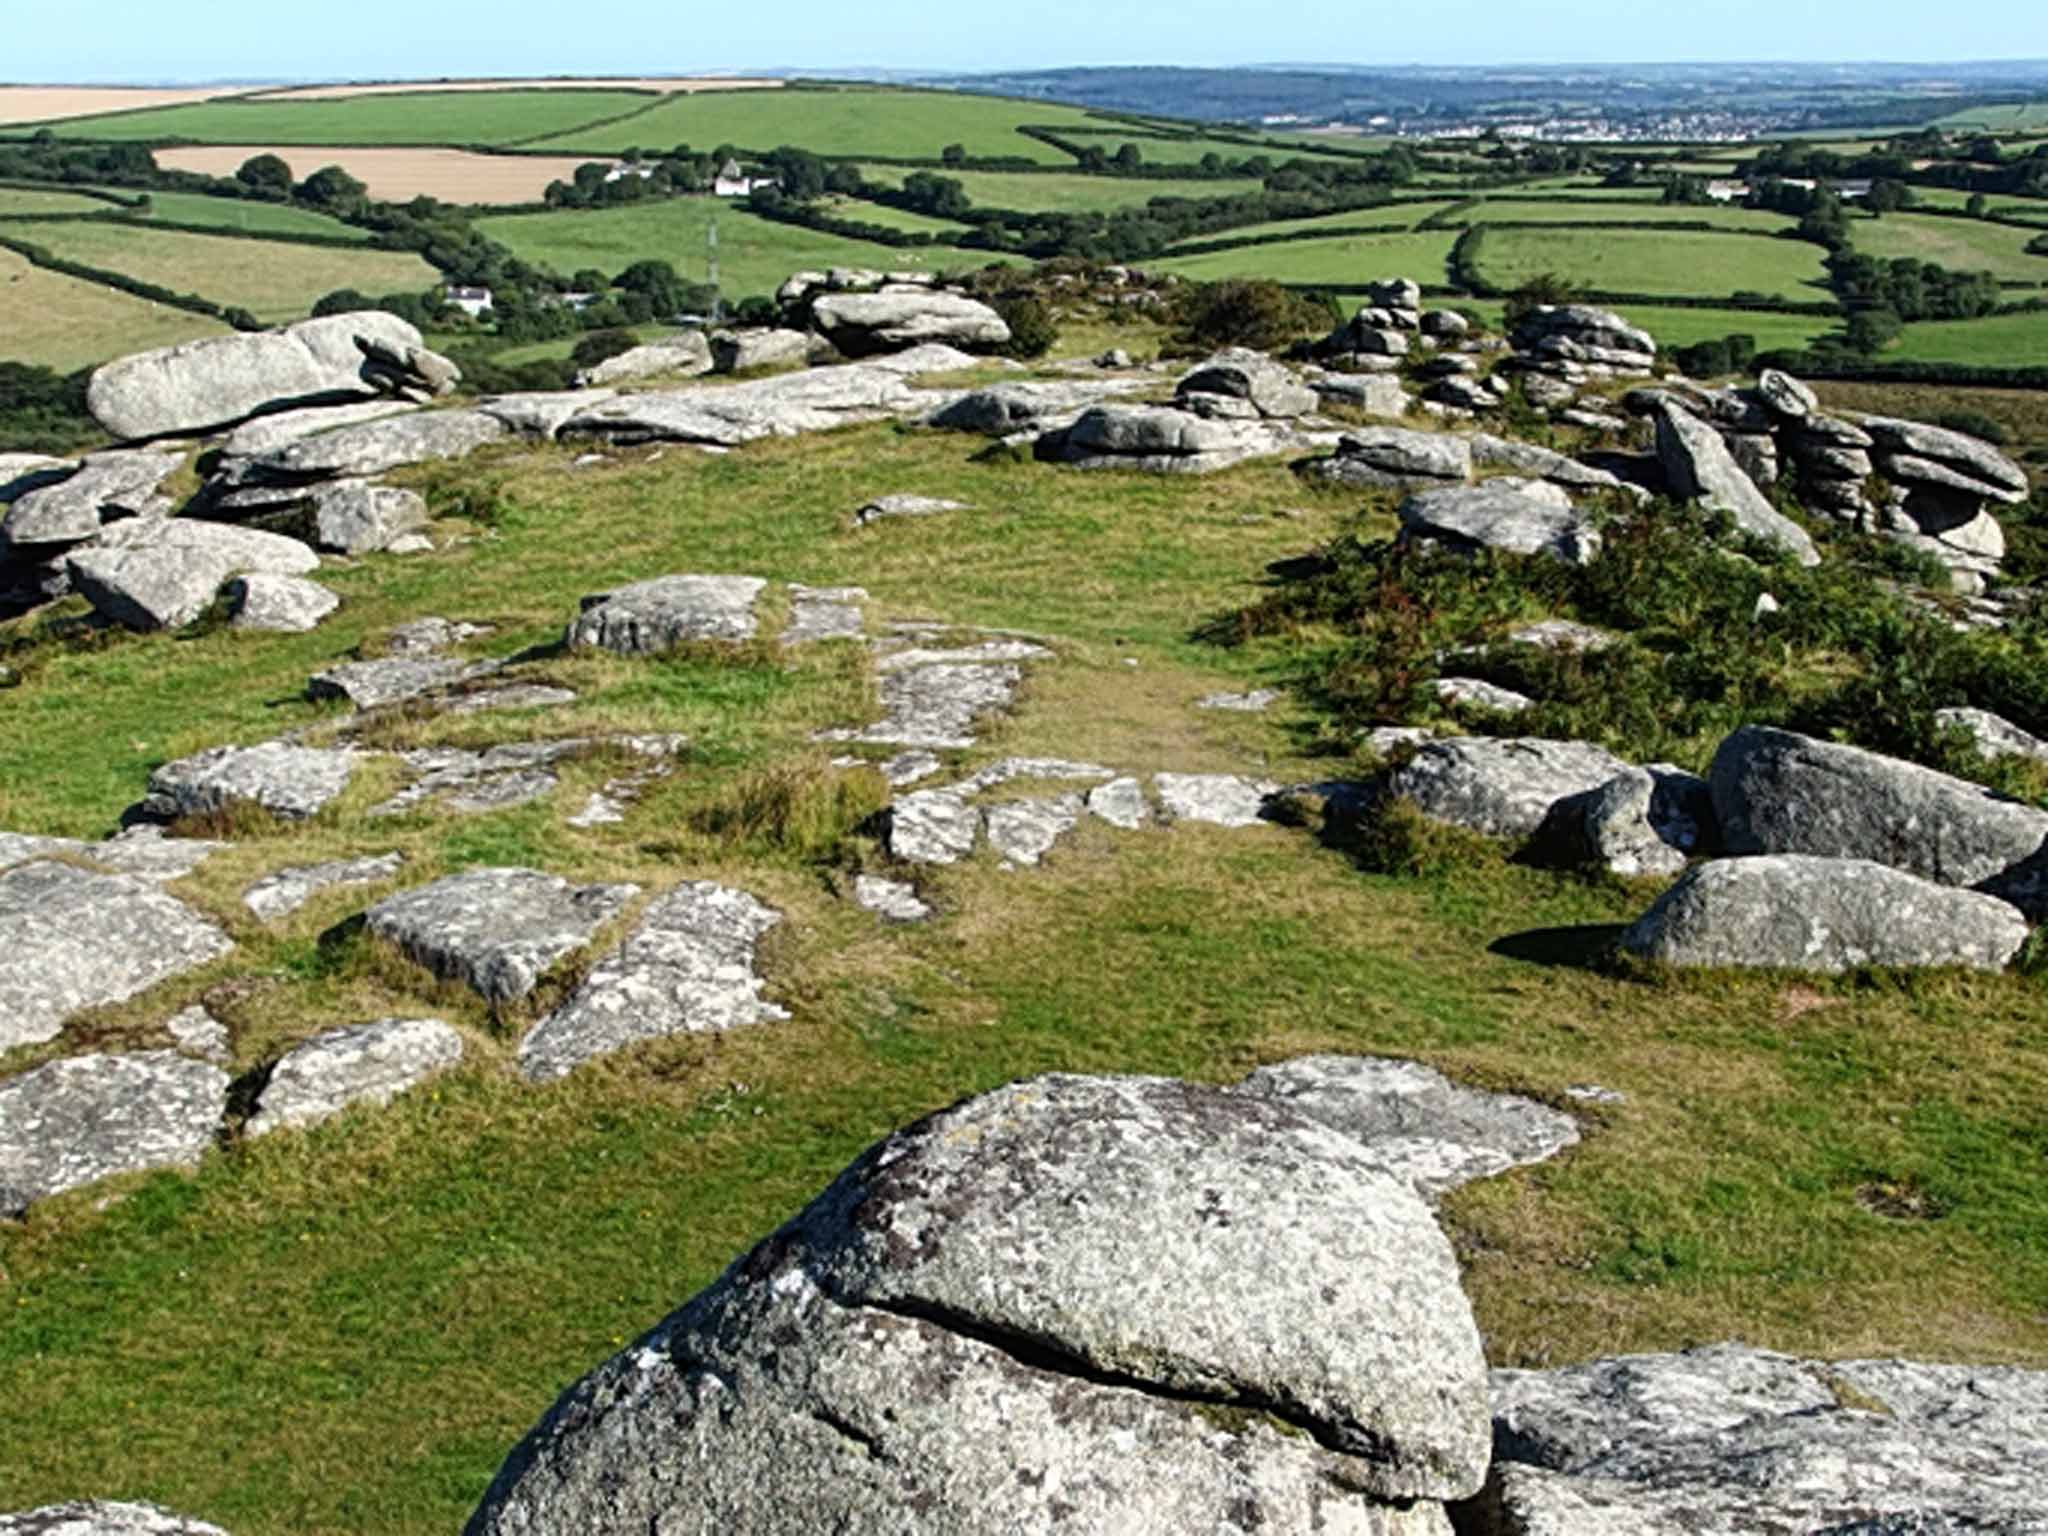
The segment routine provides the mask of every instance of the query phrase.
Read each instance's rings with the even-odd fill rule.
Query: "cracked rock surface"
[[[226,1108],[229,1079],[224,1071],[170,1050],[126,1055],[92,1055],[62,1059],[0,1083],[0,1216],[17,1215],[34,1202],[120,1173],[195,1163],[212,1142]]]
[[[368,910],[367,929],[439,977],[462,981],[491,1003],[511,1002],[530,993],[550,966],[586,945],[598,929],[618,915],[640,889],[632,884],[571,885],[568,881],[530,869],[497,867],[470,870],[388,898]]]
[[[1748,1536],[1780,1532],[1819,1536],[1903,1536],[1955,1532],[2040,1533],[2048,1525],[2048,1373],[2011,1368],[1934,1365],[1897,1360],[1805,1361],[1732,1343],[1675,1354],[1625,1356],[1547,1372],[1501,1370],[1492,1373],[1496,1459],[1488,1489],[1474,1510],[1505,1536]]]
[[[743,576],[676,575],[659,578],[584,597],[580,616],[569,626],[566,643],[571,650],[598,648],[629,656],[656,654],[687,643],[703,641],[740,642],[753,638],[756,628],[754,604],[767,583],[762,579]]]
[[[463,1043],[459,1033],[442,1021],[430,1019],[387,1019],[378,1022],[324,1032],[298,1045],[278,1061],[247,1126],[247,1135],[260,1136],[279,1129],[313,1125],[357,1104],[384,1105],[401,1093],[462,1059]]]
[[[471,1536],[572,1529],[829,1529],[843,1534],[1182,1531],[1231,1529],[1448,1536],[1441,1500],[1477,1492],[1488,1464],[1486,1381],[1478,1337],[1448,1243],[1413,1192],[1367,1163],[1356,1143],[1278,1103],[1160,1079],[1051,1077],[1020,1083],[934,1116],[873,1147],[799,1216],[655,1330],[570,1390],[507,1462],[468,1527]]]
[[[146,805],[151,814],[169,817],[207,813],[249,803],[287,820],[302,820],[312,816],[344,792],[359,759],[354,752],[270,742],[251,747],[224,746],[163,766],[151,774]]]
[[[1427,816],[1494,837],[1526,837],[1536,832],[1559,801],[1600,789],[1631,766],[1596,745],[1536,738],[1506,739],[1463,737],[1421,743],[1411,759],[1388,778],[1389,793],[1410,799]]]
[[[0,874],[0,1050],[52,1039],[71,1016],[89,1007],[123,1001],[160,982],[202,966],[228,953],[234,947],[221,931],[184,904],[139,878],[97,874],[56,862],[30,862]]]
[[[257,881],[245,891],[243,901],[250,911],[263,920],[275,921],[297,910],[321,891],[336,887],[372,884],[396,878],[404,863],[403,854],[395,853],[284,869]]]
[[[228,1536],[220,1527],[178,1515],[155,1505],[105,1501],[79,1501],[13,1514],[0,1514],[0,1536]]]
[[[720,1031],[789,1017],[785,1011],[761,999],[763,981],[753,968],[758,941],[782,917],[746,893],[705,881],[683,885],[652,902],[627,940],[597,965],[567,1003],[536,1025],[519,1045],[519,1068],[532,1081],[562,1077],[587,1061],[640,1042],[677,1034]]]

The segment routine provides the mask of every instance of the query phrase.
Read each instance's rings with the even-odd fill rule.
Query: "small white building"
[[[713,191],[716,196],[730,198],[750,196],[755,190],[778,184],[773,178],[747,178],[737,160],[728,159],[720,169],[714,182]]]
[[[612,184],[624,180],[630,176],[643,181],[651,179],[655,174],[655,167],[622,162],[612,167],[605,176],[605,183]]]
[[[493,294],[491,288],[450,285],[444,289],[444,300],[449,306],[459,310],[472,319],[480,318],[483,314],[493,308]]]

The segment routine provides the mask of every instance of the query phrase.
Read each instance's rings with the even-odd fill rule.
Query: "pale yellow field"
[[[23,86],[0,86],[0,125],[99,115],[112,112],[181,105],[244,94],[256,88],[248,86],[219,86],[208,88],[154,88]]]
[[[209,319],[35,267],[11,251],[0,249],[0,359],[44,365],[64,373],[117,356],[226,332],[227,327]]]
[[[368,186],[371,197],[400,202],[423,195],[454,203],[514,204],[539,201],[550,181],[571,179],[577,166],[602,156],[493,156],[452,149],[354,148],[294,146],[229,145],[180,147],[155,151],[161,168],[230,177],[249,158],[270,153],[284,159],[298,179],[335,164]]]
[[[263,92],[263,99],[272,101],[344,99],[430,90],[434,93],[515,89],[578,89],[641,90],[659,94],[782,88],[784,81],[777,79],[701,77],[687,78],[617,78],[594,78],[506,79],[459,81],[411,81],[307,86]]]

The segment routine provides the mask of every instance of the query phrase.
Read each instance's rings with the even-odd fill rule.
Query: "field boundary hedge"
[[[117,272],[92,267],[56,256],[42,246],[0,235],[0,247],[21,256],[35,266],[209,318],[229,321],[230,311],[196,294],[184,294]]]

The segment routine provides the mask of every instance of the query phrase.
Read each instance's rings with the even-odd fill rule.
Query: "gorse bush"
[[[1232,280],[1195,286],[1177,296],[1173,316],[1178,329],[1173,342],[1184,349],[1207,350],[1238,346],[1276,352],[1298,341],[1327,334],[1340,318],[1332,306],[1312,300],[1277,283],[1263,280]]]
[[[1326,745],[1347,750],[1370,727],[1443,716],[1431,685],[1446,675],[1483,678],[1537,700],[1513,725],[1518,734],[1593,741],[1633,760],[1703,765],[1723,736],[1745,723],[1772,723],[1906,757],[2026,793],[2034,788],[2026,773],[1985,764],[1934,717],[1940,709],[1966,704],[1994,711],[2037,733],[2048,729],[2048,627],[2023,619],[2006,632],[1957,632],[1930,600],[1908,597],[1902,576],[1925,576],[1900,546],[1863,540],[1835,541],[1824,564],[1804,569],[1753,543],[1739,552],[1716,542],[1728,532],[1725,520],[1660,503],[1646,514],[1613,521],[1600,559],[1582,569],[1544,558],[1487,554],[1476,557],[1346,535],[1324,549],[1307,575],[1279,584],[1264,600],[1210,625],[1206,637],[1231,644],[1284,643],[1296,651],[1299,689],[1320,717]],[[1616,641],[1601,651],[1550,650],[1505,639],[1519,625],[1555,616],[1610,630]],[[1756,603],[1768,591],[1780,610],[1759,618]]]

